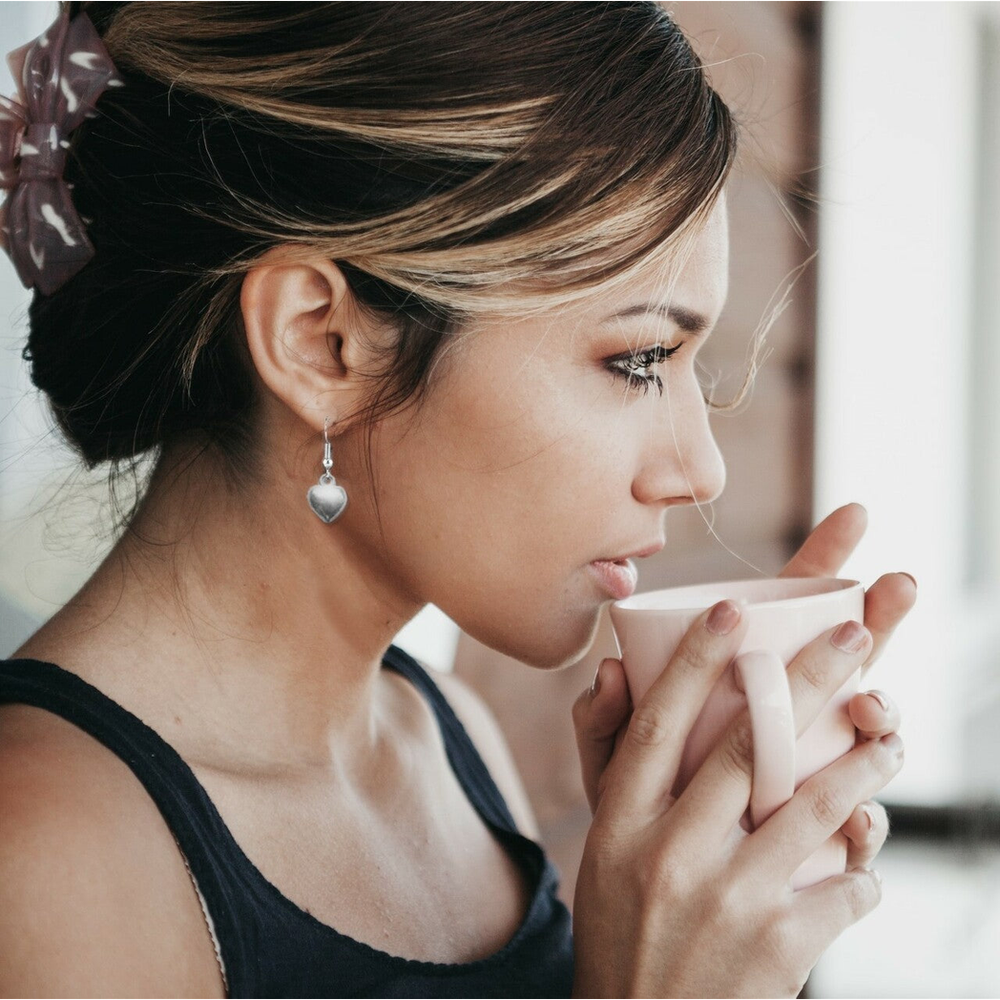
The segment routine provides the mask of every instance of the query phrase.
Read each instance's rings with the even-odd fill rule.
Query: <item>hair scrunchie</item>
[[[25,288],[37,288],[47,296],[79,272],[95,254],[72,200],[69,186],[63,177],[69,135],[85,118],[96,116],[95,104],[106,88],[124,85],[93,23],[83,12],[71,20],[64,7],[52,25],[34,40],[9,53],[7,58],[17,84],[17,99],[0,96],[0,188],[10,191],[0,211],[0,245],[8,253]]]

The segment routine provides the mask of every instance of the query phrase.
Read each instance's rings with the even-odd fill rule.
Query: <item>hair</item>
[[[260,466],[254,438],[259,399],[239,307],[242,278],[268,250],[281,246],[291,260],[322,254],[340,267],[361,310],[394,331],[364,409],[371,476],[371,430],[380,417],[419,400],[443,351],[478,313],[525,310],[525,286],[538,307],[550,308],[630,277],[654,261],[665,262],[709,214],[733,165],[738,126],[668,11],[657,2],[416,4],[404,2],[262,3],[68,3],[71,17],[85,10],[98,30],[126,86],[108,90],[71,138],[65,175],[97,253],[87,266],[52,295],[34,294],[24,357],[62,432],[89,469],[109,461],[112,487],[121,469],[172,442],[194,438],[222,456],[232,489],[245,490]]]

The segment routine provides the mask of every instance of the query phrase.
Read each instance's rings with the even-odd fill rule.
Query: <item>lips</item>
[[[643,558],[662,550],[665,545],[665,538],[660,540],[640,550],[629,552],[623,555],[603,558],[595,561],[609,562],[623,565],[626,559],[635,558]]]
[[[621,562],[605,560],[596,560],[589,564],[589,568],[596,581],[605,592],[615,600],[621,600],[631,596],[637,584],[637,569],[631,561],[625,559]]]

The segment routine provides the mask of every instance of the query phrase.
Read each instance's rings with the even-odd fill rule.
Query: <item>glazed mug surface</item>
[[[841,686],[802,735],[797,738],[786,668],[800,650],[823,632],[847,620],[864,621],[864,589],[858,581],[832,578],[763,578],[672,588],[636,594],[610,606],[610,618],[634,705],[638,703],[667,664],[688,629],[702,612],[722,599],[743,600],[747,629],[737,655],[719,677],[687,739],[672,796],[679,797],[733,719],[748,707],[753,734],[754,772],[750,804],[740,824],[750,833],[786,802],[803,782],[855,746],[855,730],[846,706],[860,686],[860,668]],[[800,889],[846,870],[847,838],[838,831],[797,869],[792,878],[792,889]]]

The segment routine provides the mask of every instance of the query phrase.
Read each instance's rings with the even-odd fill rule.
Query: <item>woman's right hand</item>
[[[877,874],[859,868],[794,893],[789,883],[793,871],[896,774],[902,763],[902,742],[895,733],[865,741],[802,784],[792,798],[750,835],[738,825],[750,799],[753,753],[748,712],[737,717],[676,802],[670,795],[686,739],[715,681],[737,652],[746,627],[742,618],[724,635],[707,627],[712,608],[696,620],[665,670],[636,707],[597,784],[595,813],[580,868],[574,902],[575,996],[796,996],[820,955],[843,930],[874,908],[882,894]],[[871,634],[863,632],[861,646],[850,652],[833,645],[834,627],[804,648],[788,668],[797,731],[800,735],[847,678],[866,660],[871,650]]]

